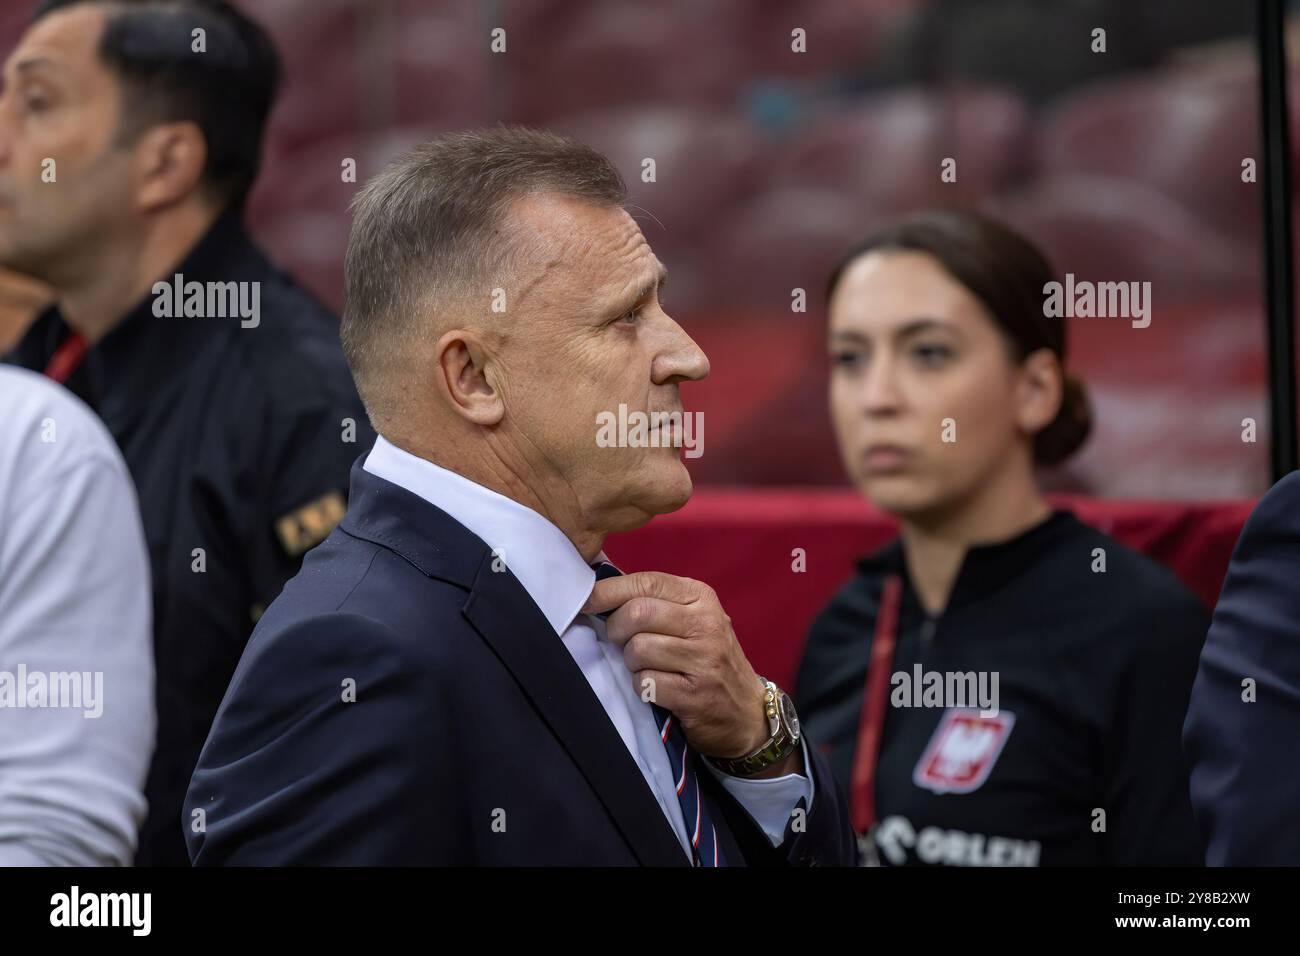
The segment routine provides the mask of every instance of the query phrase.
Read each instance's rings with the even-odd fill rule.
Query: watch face
[[[782,694],[780,701],[782,712],[782,716],[792,735],[797,738],[800,734],[800,726],[798,717],[790,697],[788,695]]]

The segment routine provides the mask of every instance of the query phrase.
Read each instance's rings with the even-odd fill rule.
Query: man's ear
[[[491,365],[489,355],[478,336],[472,330],[457,329],[446,332],[435,345],[435,356],[437,360],[437,386],[448,406],[466,420],[481,426],[492,426],[498,424],[504,416],[504,402],[496,380],[497,367]]]
[[[1036,434],[1052,422],[1059,410],[1064,393],[1062,368],[1059,359],[1050,349],[1042,348],[1029,354],[1021,363],[1018,375],[1016,413],[1017,423],[1021,429],[1031,434]]]
[[[151,126],[139,136],[134,146],[134,162],[136,181],[136,204],[142,213],[174,204],[186,198],[199,187],[206,163],[207,146],[202,131],[194,122],[177,122]]]

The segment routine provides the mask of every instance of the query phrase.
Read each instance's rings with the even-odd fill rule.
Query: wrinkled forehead
[[[100,60],[98,50],[107,21],[107,9],[97,4],[82,4],[48,14],[30,25],[5,63],[6,79],[13,80],[22,75],[38,75],[51,81],[64,84],[85,85],[101,81],[106,69]]]
[[[654,287],[664,270],[634,218],[623,207],[598,205],[581,199],[552,194],[523,197],[513,205],[507,217],[521,246],[519,281],[525,296],[534,296],[548,306],[562,308],[567,312],[599,312],[618,307],[627,298],[628,308],[647,290]]]

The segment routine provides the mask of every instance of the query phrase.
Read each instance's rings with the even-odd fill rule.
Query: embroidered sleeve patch
[[[336,489],[277,519],[274,525],[277,535],[285,551],[291,556],[301,555],[325,539],[345,513],[346,506],[343,494]]]

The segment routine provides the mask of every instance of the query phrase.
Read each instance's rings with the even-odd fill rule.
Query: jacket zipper
[[[924,667],[928,661],[932,648],[938,621],[937,617],[926,614],[922,620],[919,631],[920,643],[919,663]]]

